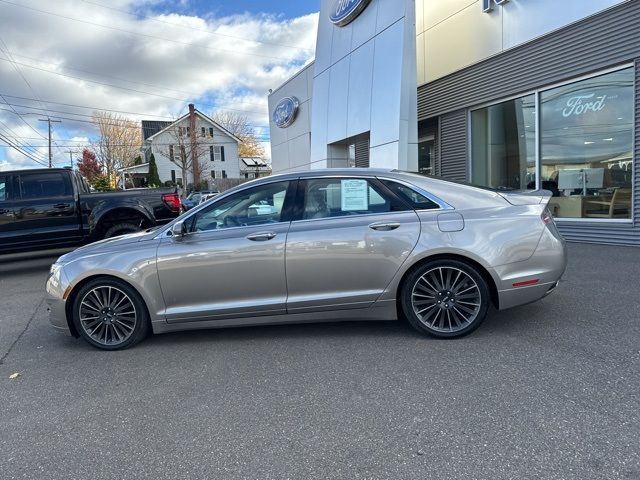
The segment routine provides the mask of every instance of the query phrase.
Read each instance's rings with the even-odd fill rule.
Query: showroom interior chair
[[[631,198],[632,189],[620,188],[616,188],[609,200],[600,200],[590,199],[585,202],[584,210],[584,216],[588,218],[630,218]]]

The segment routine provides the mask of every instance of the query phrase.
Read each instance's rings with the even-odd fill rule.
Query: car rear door
[[[288,294],[287,307],[288,313],[295,313],[352,308],[364,308],[372,304],[386,288],[417,243],[420,233],[420,221],[414,210],[374,178],[344,177],[319,177],[300,180],[296,205],[300,207],[296,213],[287,237],[286,256],[286,267]]]
[[[76,203],[74,196],[70,175],[66,171],[54,170],[21,173],[17,175],[17,186],[18,190],[15,201],[15,227],[17,231],[17,239],[25,249],[60,247],[80,242],[82,237]]]

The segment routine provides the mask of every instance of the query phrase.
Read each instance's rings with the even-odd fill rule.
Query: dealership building
[[[548,189],[554,194],[549,204],[565,237],[572,240],[640,246],[640,168],[635,160],[639,145],[640,105],[635,85],[640,73],[640,0],[321,0],[315,61],[269,94],[272,165],[274,173],[349,166],[385,167],[411,170],[500,189]]]

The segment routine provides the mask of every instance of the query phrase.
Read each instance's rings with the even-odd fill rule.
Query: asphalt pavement
[[[569,268],[556,293],[534,304],[494,314],[473,334],[460,340],[437,340],[419,335],[403,322],[355,323],[257,327],[168,334],[152,337],[130,350],[105,353],[50,329],[42,296],[50,258],[0,261],[0,479],[8,479],[439,479],[640,479],[640,248],[570,244]]]

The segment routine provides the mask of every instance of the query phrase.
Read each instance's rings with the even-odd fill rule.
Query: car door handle
[[[57,209],[62,209],[71,207],[70,206],[70,204],[66,203],[68,204],[62,203],[58,203],[60,204],[55,204],[53,207]]]
[[[369,228],[380,231],[388,231],[396,229],[400,227],[400,223],[396,222],[381,222],[377,223],[369,224]]]
[[[273,239],[276,235],[276,233],[272,232],[260,232],[252,234],[251,234],[246,237],[248,240],[255,241],[265,241]]]

